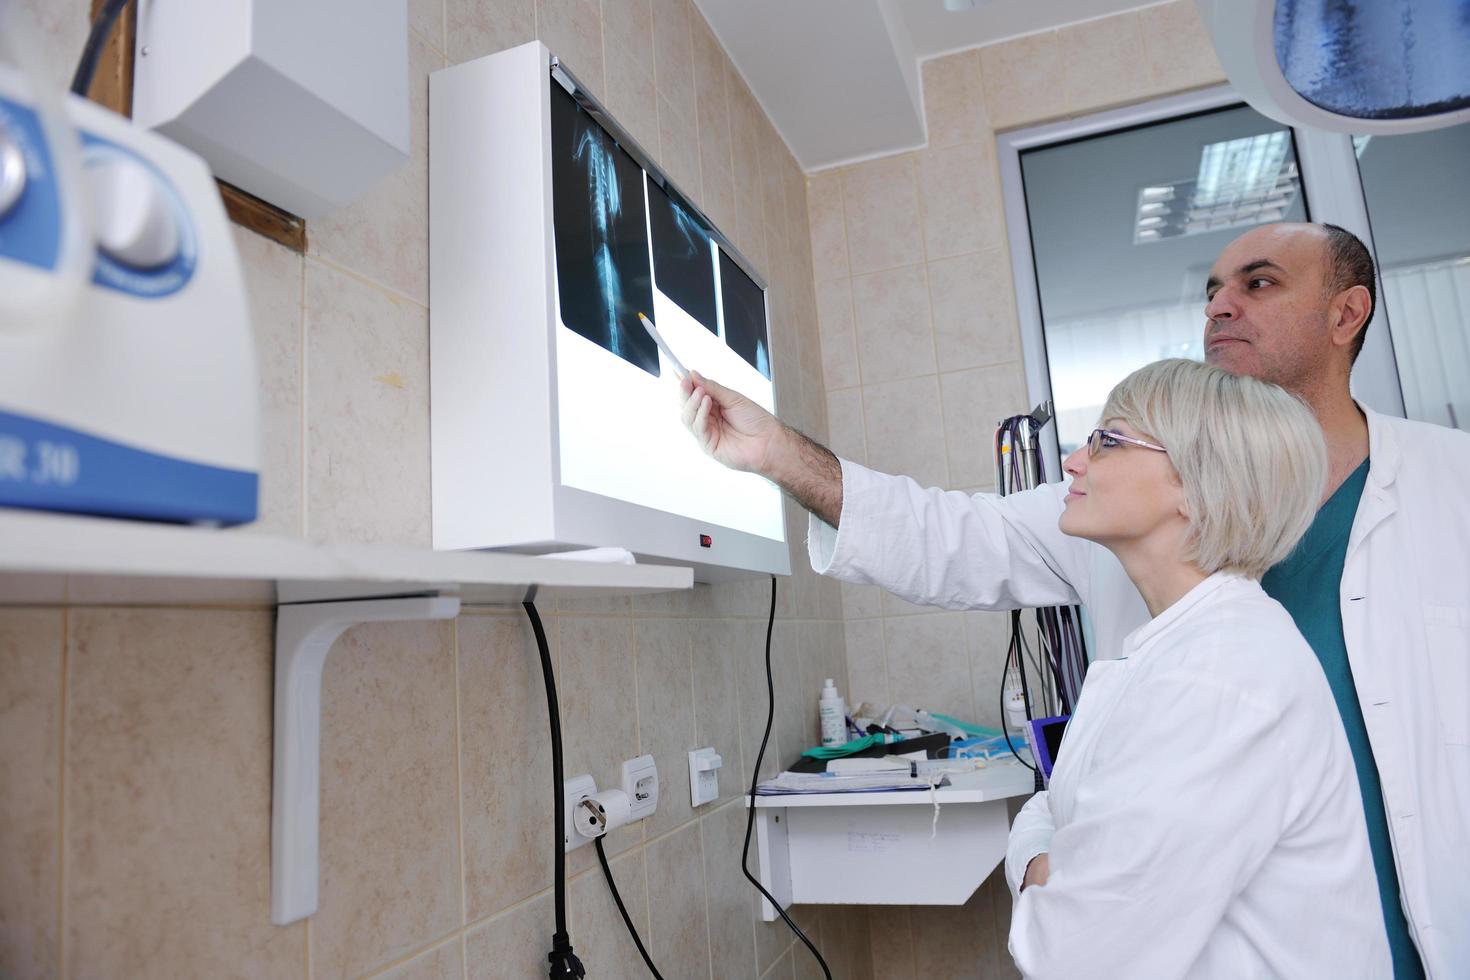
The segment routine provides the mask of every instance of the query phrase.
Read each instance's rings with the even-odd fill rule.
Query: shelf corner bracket
[[[460,598],[433,595],[332,602],[285,604],[278,606],[275,647],[272,825],[272,878],[271,919],[277,925],[285,925],[315,913],[318,902],[318,835],[319,829],[321,685],[323,667],[334,642],[349,628],[360,623],[452,619],[460,610]]]

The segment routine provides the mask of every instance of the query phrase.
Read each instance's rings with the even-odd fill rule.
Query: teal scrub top
[[[1425,974],[1401,907],[1398,883],[1378,774],[1347,656],[1340,607],[1340,586],[1351,528],[1367,478],[1369,463],[1365,460],[1320,508],[1312,525],[1289,557],[1266,573],[1261,583],[1265,591],[1285,607],[1319,659],[1334,695],[1353,755],[1365,812],[1369,839],[1396,978],[1423,978]]]

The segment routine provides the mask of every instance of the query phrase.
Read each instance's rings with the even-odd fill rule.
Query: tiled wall
[[[543,977],[551,922],[550,783],[544,695],[530,632],[519,609],[473,611],[450,623],[364,626],[344,634],[327,664],[323,693],[320,911],[308,921],[280,928],[269,924],[272,613],[266,608],[9,608],[0,617],[0,976]],[[262,519],[254,530],[324,540],[429,544],[427,168],[427,73],[540,36],[604,100],[772,281],[773,339],[782,413],[819,438],[827,438],[804,177],[689,0],[410,0],[413,159],[356,203],[311,225],[305,258],[237,229],[261,356],[265,445]],[[620,760],[653,752],[665,784],[658,814],[610,840],[618,883],[655,959],[668,977],[812,977],[812,963],[783,927],[758,922],[756,899],[737,869],[745,815],[737,799],[764,721],[762,646],[768,585],[751,580],[672,596],[569,604],[545,611],[559,669],[568,774],[590,771],[602,786],[615,785]],[[793,577],[782,581],[774,643],[779,704],[770,769],[817,739],[816,702],[822,677],[846,675],[839,590],[807,569],[793,508]],[[630,978],[644,974],[588,847],[571,857],[570,922],[574,943],[595,977]],[[37,54],[59,87],[68,78],[85,33],[86,0],[21,0],[38,31]],[[836,909],[798,913],[841,977],[873,976],[863,910]],[[727,761],[718,802],[691,810],[685,752],[713,744]]]
[[[925,148],[809,175],[808,201],[830,435],[835,453],[882,471],[907,474],[926,484],[974,492],[994,489],[992,436],[998,419],[1028,410],[994,133],[1224,81],[1193,2],[1177,1],[930,60],[922,69],[929,142]],[[1005,614],[942,612],[916,607],[866,586],[841,588],[852,698],[933,706],[992,725],[999,720],[998,686],[1007,626]]]

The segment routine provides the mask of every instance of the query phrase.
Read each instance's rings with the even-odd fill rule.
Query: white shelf
[[[774,796],[756,796],[757,809],[772,808],[867,806],[915,805],[932,806],[936,795],[940,804],[988,802],[1031,793],[1034,788],[1034,776],[1031,770],[1013,761],[993,763],[985,768],[969,772],[949,775],[950,784],[931,793],[926,791],[865,792],[821,794],[798,794]]]
[[[1035,785],[1032,770],[1015,763],[997,763],[983,770],[950,776],[952,786],[930,791],[787,795],[755,798],[760,881],[782,904],[963,905],[1005,856],[1009,825],[1006,799],[1031,795]],[[772,922],[778,915],[768,900],[762,899],[762,919]]]
[[[0,603],[136,604],[235,603],[268,604],[360,599],[425,593],[455,595],[465,604],[520,603],[534,587],[537,598],[640,594],[691,588],[694,574],[689,567],[592,563],[503,553],[445,552],[393,546],[327,545],[234,529],[224,530],[14,511],[0,511]]]

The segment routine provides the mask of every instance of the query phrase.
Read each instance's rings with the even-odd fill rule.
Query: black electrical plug
[[[558,932],[553,937],[553,950],[547,955],[551,965],[549,975],[552,980],[580,980],[586,976],[585,968],[573,950],[568,934]]]

